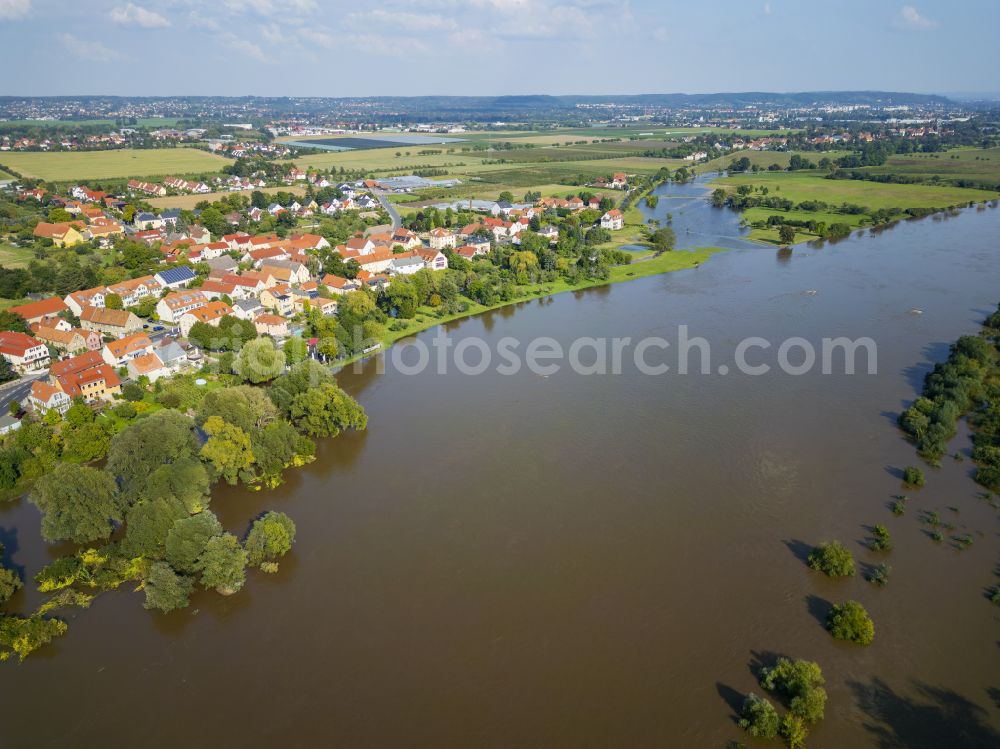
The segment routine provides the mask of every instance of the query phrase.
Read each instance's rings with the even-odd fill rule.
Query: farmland
[[[771,193],[796,202],[815,200],[838,206],[844,202],[864,206],[870,210],[889,208],[944,208],[998,198],[997,193],[990,191],[946,186],[887,184],[849,180],[832,180],[813,172],[764,172],[753,174],[742,174],[721,178],[715,183],[725,187],[734,188],[740,185],[766,186]]]
[[[939,153],[921,153],[891,156],[884,165],[876,167],[868,167],[858,170],[875,175],[896,174],[930,179],[951,180],[964,180],[983,185],[994,187],[1000,185],[1000,148],[986,149],[962,148]]]
[[[721,171],[726,170],[732,161],[746,157],[750,163],[751,167],[756,166],[761,169],[765,169],[775,163],[784,169],[788,167],[791,157],[797,153],[804,158],[815,163],[824,158],[828,158],[832,161],[849,153],[848,151],[826,151],[822,152],[808,151],[753,151],[747,150],[734,152],[713,160],[697,165],[697,172],[704,174],[715,171]]]
[[[24,176],[54,181],[71,181],[87,179],[100,179],[216,173],[229,162],[224,158],[201,150],[190,148],[165,148],[161,149],[129,149],[82,152],[8,152],[0,155],[0,165],[18,172]]]
[[[769,216],[778,215],[789,221],[817,221],[829,225],[839,223],[855,228],[870,223],[872,212],[884,209],[942,209],[995,199],[998,194],[991,191],[956,187],[949,185],[919,185],[878,183],[866,181],[829,179],[815,171],[805,172],[764,172],[734,175],[716,180],[713,184],[723,187],[730,191],[742,185],[749,185],[757,189],[767,187],[768,194],[799,203],[805,201],[821,201],[829,205],[828,209],[820,211],[791,210],[785,211],[761,207],[748,208],[742,215],[747,223],[766,221]],[[771,243],[779,243],[777,226],[768,228],[753,228],[750,238]],[[835,209],[845,203],[863,207],[862,213],[840,213]],[[804,229],[800,229],[795,241],[816,237]]]

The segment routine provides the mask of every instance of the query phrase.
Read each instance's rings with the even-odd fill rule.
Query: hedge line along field
[[[9,152],[0,154],[0,166],[12,169],[24,176],[57,182],[90,179],[169,176],[216,173],[232,161],[198,149],[180,147],[159,149],[126,149],[80,152]]]
[[[234,193],[226,191],[200,194],[180,195],[145,199],[150,205],[157,209],[178,208],[185,210],[192,210],[202,201],[215,202]],[[301,185],[292,185],[290,186],[260,188],[259,191],[267,195],[283,192],[300,196],[305,194],[305,187]],[[238,193],[246,196],[250,193]]]
[[[872,211],[887,208],[945,208],[996,199],[1000,196],[994,191],[956,187],[948,185],[924,185],[880,183],[857,180],[838,180],[828,179],[817,171],[799,172],[763,172],[733,175],[716,180],[713,184],[724,187],[732,191],[740,185],[767,186],[770,195],[790,200],[796,203],[810,200],[823,201],[834,207],[846,203],[863,206]]]

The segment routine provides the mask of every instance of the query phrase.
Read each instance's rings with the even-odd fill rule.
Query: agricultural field
[[[219,172],[223,166],[231,162],[224,158],[201,150],[181,147],[158,149],[126,149],[82,152],[9,152],[0,154],[0,166],[15,170],[26,177],[40,178],[49,181],[68,181],[133,177],[178,176],[188,174],[209,174]]]
[[[943,152],[926,154],[922,153],[891,156],[884,165],[877,167],[866,167],[859,170],[873,174],[898,174],[926,178],[938,177],[942,180],[968,180],[984,186],[1000,187],[1000,148],[985,149],[964,148]]]
[[[146,198],[147,202],[156,209],[178,208],[186,210],[192,210],[202,201],[214,202],[233,194],[231,191],[200,194],[170,196],[155,198]],[[303,195],[306,188],[300,185],[282,187],[264,188],[258,190],[266,194],[273,194],[279,192],[284,192],[297,195]],[[237,194],[250,195],[244,192]]]
[[[828,224],[841,223],[856,228],[868,222],[872,211],[889,208],[933,208],[942,209],[995,199],[998,193],[983,190],[955,187],[948,185],[910,185],[890,184],[853,180],[830,180],[815,172],[760,172],[755,174],[742,174],[718,179],[712,183],[731,191],[740,185],[767,186],[769,194],[790,200],[796,203],[809,200],[823,201],[835,207],[845,203],[864,206],[869,213],[846,214],[829,211],[814,212],[794,210],[784,211],[759,207],[750,208],[742,213],[747,224],[765,220],[771,215],[779,215],[790,220],[824,222]],[[779,245],[778,228],[753,229],[749,238]],[[795,241],[799,242],[816,237],[803,229],[798,229]]]
[[[797,202],[812,200],[823,201],[833,205],[848,203],[862,205],[872,211],[885,208],[945,208],[998,198],[997,192],[948,186],[886,184],[854,180],[831,180],[812,172],[760,172],[755,174],[742,174],[719,178],[714,184],[730,189],[745,184],[768,187],[772,194]]]
[[[696,165],[697,171],[702,174],[726,170],[732,161],[745,157],[749,159],[751,165],[764,169],[776,163],[784,169],[788,167],[791,157],[796,153],[814,163],[818,163],[823,158],[829,158],[831,161],[849,154],[849,151],[826,151],[822,152],[810,151],[737,151],[707,162]]]

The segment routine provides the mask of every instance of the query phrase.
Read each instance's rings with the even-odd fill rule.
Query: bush
[[[911,466],[907,466],[904,470],[903,479],[904,483],[910,486],[917,487],[921,487],[925,485],[925,477],[923,472],[918,468]]]
[[[813,569],[822,572],[830,577],[846,577],[855,575],[855,566],[853,558],[849,550],[836,540],[816,546],[807,558],[808,566]]]
[[[886,527],[882,525],[875,525],[873,528],[873,536],[868,541],[869,549],[873,551],[888,551],[892,549],[892,542],[888,531]]]
[[[883,563],[872,569],[868,577],[868,581],[880,587],[884,587],[888,582],[889,573],[891,572],[891,567],[888,565]]]
[[[746,698],[743,705],[739,725],[752,736],[760,738],[774,738],[778,733],[780,720],[777,712],[772,704],[766,699],[751,693]]]
[[[852,642],[862,645],[869,645],[874,639],[875,632],[873,623],[867,612],[861,604],[854,601],[848,601],[842,604],[834,605],[827,618],[827,629],[834,638]]]
[[[825,682],[819,664],[809,661],[780,658],[773,667],[767,667],[762,670],[760,682],[765,689],[777,692],[790,699],[789,709],[791,713],[801,720],[811,724],[819,721],[824,717],[827,695],[823,686]]]

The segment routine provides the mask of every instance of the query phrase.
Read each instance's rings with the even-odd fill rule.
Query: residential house
[[[42,415],[51,410],[56,410],[59,414],[64,414],[72,404],[71,398],[59,388],[43,380],[35,380],[32,384],[30,393],[27,399],[28,404],[37,414]]]
[[[612,230],[621,230],[624,226],[624,220],[622,212],[618,209],[611,209],[602,216],[600,220],[600,226],[605,229]]]
[[[142,299],[152,294],[158,294],[162,289],[155,276],[147,275],[138,278],[132,279],[108,286],[105,294],[114,294],[120,297],[124,307],[132,307]]]
[[[270,261],[261,266],[260,273],[265,276],[269,275],[276,279],[277,281],[290,284],[302,284],[308,282],[311,276],[307,267],[303,264],[299,262],[289,261]]]
[[[74,315],[80,316],[86,307],[104,308],[107,291],[107,287],[102,286],[94,288],[72,292],[65,297],[64,302]]]
[[[161,287],[169,289],[185,288],[196,276],[192,269],[186,266],[179,266],[156,273],[155,279]]]
[[[39,222],[33,230],[33,236],[44,239],[50,239],[55,246],[65,247],[83,243],[85,240],[83,235],[77,228],[82,228],[82,224],[74,225],[70,222],[57,223]]]
[[[454,248],[456,245],[456,239],[455,234],[448,229],[438,227],[430,231],[429,236],[429,242],[431,249],[440,250],[447,248]]]
[[[105,362],[116,367],[124,366],[130,360],[140,355],[153,352],[153,343],[145,333],[139,332],[108,343],[103,347],[102,356]]]
[[[232,299],[237,296],[235,284],[228,283],[210,278],[204,281],[202,285],[198,288],[208,299],[212,300],[217,299],[223,296],[227,296]]]
[[[268,335],[274,338],[282,338],[287,337],[289,333],[287,320],[279,315],[265,313],[257,316],[254,320],[254,324],[259,335]]]
[[[199,322],[218,327],[223,317],[233,314],[234,309],[224,302],[216,300],[185,313],[179,319],[178,323],[182,336],[187,337],[192,327]]]
[[[207,304],[209,300],[204,294],[197,290],[187,290],[185,291],[171,293],[159,301],[156,307],[157,314],[160,319],[169,323],[177,323],[184,314]]]
[[[271,310],[277,314],[285,316],[293,314],[294,310],[294,301],[291,292],[291,288],[285,284],[281,284],[268,288],[264,289],[260,296],[260,300],[265,309]]]
[[[79,315],[81,326],[84,330],[91,331],[114,338],[121,338],[142,329],[142,320],[133,313],[126,310],[115,310],[99,307],[85,306]]]
[[[245,321],[253,320],[258,315],[264,312],[264,308],[259,299],[252,297],[243,299],[236,300],[233,305],[233,314],[238,318]]]
[[[81,355],[55,363],[50,369],[50,383],[58,387],[70,398],[81,397],[88,402],[99,400],[108,400],[121,392],[121,382],[114,368],[105,362],[100,351],[92,351]]]
[[[144,376],[151,382],[155,382],[161,377],[171,374],[171,371],[163,362],[156,353],[146,353],[129,360],[127,364],[127,370],[131,379],[136,380]]]
[[[410,275],[420,270],[424,269],[425,265],[424,259],[416,255],[404,254],[397,254],[391,260],[387,269],[390,274],[395,275]]]
[[[361,287],[360,283],[353,279],[349,279],[331,274],[327,274],[322,278],[321,282],[328,290],[331,294],[339,295],[359,289]]]
[[[438,250],[432,249],[421,249],[414,250],[418,257],[422,259],[426,267],[432,270],[443,270],[448,268],[448,261],[446,256]]]
[[[133,226],[139,231],[158,229],[163,229],[166,225],[166,220],[160,216],[149,212],[139,212],[133,218]]]
[[[68,331],[39,325],[35,325],[33,329],[34,336],[43,343],[57,349],[75,354],[90,350],[88,343],[88,335],[95,335],[93,331],[73,330]]]
[[[43,369],[48,365],[50,357],[48,348],[45,343],[33,337],[18,331],[0,331],[0,355],[9,362],[12,368],[21,375],[28,372]]]
[[[57,297],[50,297],[48,298],[19,305],[9,308],[9,311],[21,317],[29,324],[38,322],[44,318],[57,315],[63,311],[69,309],[65,302],[61,299]]]
[[[620,172],[615,172],[613,175],[610,187],[617,189],[627,189],[628,185],[626,173]]]

